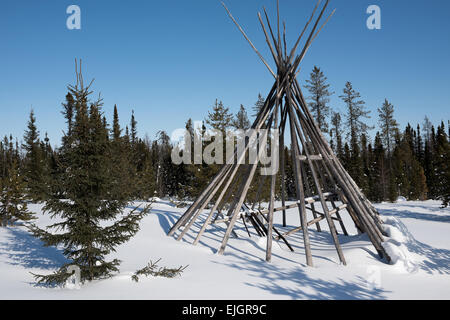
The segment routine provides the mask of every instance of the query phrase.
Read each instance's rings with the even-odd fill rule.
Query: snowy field
[[[439,202],[399,202],[395,204],[377,204],[390,237],[385,247],[391,254],[396,264],[389,265],[379,260],[366,235],[358,235],[347,213],[343,216],[350,236],[343,236],[337,223],[340,239],[348,265],[341,266],[324,221],[321,225],[324,231],[319,233],[314,226],[310,227],[314,268],[306,267],[301,232],[287,238],[296,252],[290,252],[283,242],[274,242],[272,263],[265,263],[265,238],[259,238],[254,234],[249,238],[242,223],[237,223],[238,238],[230,238],[224,257],[215,254],[221,242],[225,225],[210,226],[197,247],[191,244],[200,225],[196,224],[181,242],[165,234],[185,209],[174,208],[168,201],[160,200],[153,204],[150,214],[141,221],[141,229],[134,238],[122,246],[110,257],[122,260],[119,273],[110,279],[84,284],[81,289],[52,289],[33,286],[33,277],[29,272],[47,274],[66,261],[58,248],[43,247],[40,241],[31,236],[24,227],[0,228],[0,299],[7,299],[450,299],[450,209],[442,209]],[[160,266],[174,267],[189,265],[182,276],[174,279],[142,277],[138,283],[132,281],[131,276],[136,270],[161,257]],[[42,227],[50,224],[50,218],[41,212],[42,205],[31,205],[30,209],[38,214],[37,224]],[[292,209],[288,211],[288,225],[299,226],[298,210]],[[280,230],[281,213],[277,212],[275,218],[276,225]]]

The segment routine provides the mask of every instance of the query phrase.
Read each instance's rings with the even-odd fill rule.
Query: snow
[[[165,234],[185,209],[174,207],[168,200],[156,199],[151,211],[141,222],[141,230],[128,242],[117,248],[117,252],[108,257],[121,259],[120,272],[110,279],[87,283],[78,288],[73,285],[63,288],[33,287],[34,280],[30,272],[45,274],[50,273],[66,261],[60,249],[42,246],[41,242],[29,234],[23,226],[0,228],[0,299],[450,299],[450,209],[442,209],[437,201],[385,203],[376,205],[385,223],[383,227],[389,236],[384,244],[392,259],[392,265],[380,260],[366,235],[358,235],[348,215],[344,213],[343,217],[350,236],[343,236],[338,223],[339,237],[348,266],[341,266],[325,222],[320,223],[324,232],[317,232],[315,226],[311,226],[310,231],[314,267],[306,267],[301,231],[287,238],[296,252],[291,252],[282,241],[273,243],[272,263],[265,262],[265,247],[267,239],[257,237],[253,230],[250,239],[241,221],[236,224],[238,238],[231,237],[224,256],[217,255],[226,225],[209,226],[197,247],[191,244],[201,225],[197,221],[181,242]],[[160,258],[160,266],[175,267],[189,265],[181,277],[170,279],[165,278],[141,277],[138,283],[131,280],[133,273],[147,264],[150,260],[155,261]],[[33,204],[28,207],[39,216],[37,224],[42,227],[54,222],[42,210],[42,205]],[[288,226],[299,226],[298,211],[291,208],[288,212]],[[281,212],[276,212],[275,226],[284,231],[281,225]]]

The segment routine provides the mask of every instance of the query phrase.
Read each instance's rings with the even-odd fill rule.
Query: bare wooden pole
[[[283,24],[283,35],[284,51],[284,60],[287,60],[287,50],[286,33],[286,25],[284,21]]]
[[[280,15],[279,4],[279,0],[277,0],[277,25],[278,41],[278,45],[277,43],[280,53],[281,51],[281,45],[280,28]]]
[[[251,238],[251,235],[246,223],[245,218],[243,215],[242,220],[242,221],[249,237]]]
[[[294,252],[294,250],[283,235],[276,229],[278,228],[272,227],[276,234],[277,232],[277,240],[279,239],[283,240],[283,242],[287,245],[291,252]],[[260,211],[260,215],[267,221],[268,221],[266,217]]]
[[[269,36],[266,30],[260,13],[258,13],[258,17],[262,28],[265,35],[266,41],[270,49],[274,60],[277,66],[278,69],[280,64],[279,57],[275,52],[269,39]],[[277,78],[278,80],[278,77]]]
[[[281,180],[281,197],[282,207],[285,207],[286,188],[285,177],[285,160],[284,139],[284,131],[283,133],[280,137],[280,160]],[[283,227],[286,227],[287,223],[286,218],[286,211],[287,210],[283,209],[282,216],[282,221]]]
[[[269,262],[271,261],[272,247],[272,243],[273,215],[274,211],[275,193],[277,173],[272,174],[270,196],[268,220],[268,232],[267,236],[266,255],[266,261]],[[274,131],[278,131],[278,111],[280,102],[281,101],[277,100],[275,109],[274,114],[275,112],[274,127]],[[271,159],[273,163],[275,160],[275,167],[278,168],[278,154],[276,154],[274,159]],[[277,87],[278,85],[277,91],[279,91],[279,80],[277,77]],[[270,146],[273,148],[276,146]]]
[[[313,37],[318,24],[322,17],[324,12],[328,6],[329,0],[327,0],[327,1],[324,6],[312,29],[308,38],[301,53],[296,58],[289,71],[289,74],[295,73],[295,71],[298,67],[312,43],[312,39]],[[289,63],[292,61],[293,55],[290,55],[289,62]]]
[[[294,173],[295,181],[298,203],[298,207],[299,211],[304,243],[305,250],[306,260],[308,266],[313,266],[311,249],[306,218],[306,211],[303,181],[302,180],[300,169],[299,169],[301,164],[298,158],[299,153],[300,155],[297,139],[295,132],[294,124],[293,119],[294,115],[291,108],[290,103],[289,90],[286,95],[288,95],[285,104],[288,109],[289,115],[290,131],[291,133],[292,155],[294,167]]]
[[[274,35],[273,30],[270,23],[270,20],[266,11],[265,7],[263,7],[264,12],[267,24],[268,25],[272,40],[274,44],[278,54],[278,56],[282,56],[282,53],[279,47],[278,48],[278,43]],[[279,61],[279,66],[281,66],[281,61]]]
[[[266,235],[264,233],[263,231],[260,227],[258,223],[256,221],[253,215],[251,214],[249,217],[249,219],[252,224],[258,235],[258,236],[262,237]]]
[[[313,194],[311,190],[307,176],[306,171],[304,166],[302,166],[302,172],[304,176],[306,181],[305,184],[307,192],[307,196],[312,196]],[[314,218],[317,218],[317,214],[314,203],[312,203],[311,206],[311,210]],[[318,232],[322,232],[321,231],[320,223],[318,221],[316,224],[316,228]]]

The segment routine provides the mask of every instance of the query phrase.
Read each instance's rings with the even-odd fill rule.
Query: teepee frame
[[[207,206],[212,203],[212,207],[193,243],[196,246],[209,224],[226,223],[227,227],[218,253],[223,254],[237,220],[241,218],[249,235],[247,221],[253,226],[259,236],[267,236],[266,260],[271,261],[272,240],[282,240],[293,251],[287,240],[288,236],[298,231],[302,232],[307,265],[313,266],[308,227],[315,225],[317,231],[321,231],[320,222],[324,220],[328,223],[331,236],[341,263],[345,265],[346,261],[338,239],[335,221],[339,223],[342,232],[347,236],[347,232],[340,214],[345,211],[349,214],[359,232],[366,233],[381,258],[390,259],[382,245],[383,235],[382,222],[376,210],[364,195],[339,161],[309,111],[297,79],[300,64],[313,41],[334,13],[333,11],[319,29],[318,26],[329,4],[329,0],[323,5],[311,29],[300,54],[295,54],[303,36],[312,22],[322,0],[318,0],[312,14],[289,54],[286,47],[286,30],[283,22],[283,37],[280,33],[279,3],[277,0],[277,37],[275,35],[264,7],[264,13],[269,33],[259,12],[258,17],[277,69],[275,73],[247,36],[225,5],[222,3],[231,19],[236,25],[275,79],[274,83],[264,103],[251,128],[278,130],[280,157],[271,161],[280,161],[282,207],[274,208],[277,174],[271,175],[269,208],[263,211],[255,208],[255,202],[250,208],[245,202],[250,187],[257,169],[257,164],[242,164],[244,155],[234,154],[238,161],[233,164],[226,163],[219,171],[201,194],[171,228],[168,235],[172,236],[179,230],[178,241],[183,238]],[[291,205],[286,205],[284,180],[285,175],[284,138],[286,127],[289,127],[297,202]],[[286,209],[299,208],[300,226],[283,233],[273,226],[274,212],[283,211],[283,226],[286,227]],[[307,222],[307,210],[312,212],[313,219]],[[249,144],[246,140],[245,152],[249,151]],[[229,203],[227,214],[221,213]],[[260,178],[260,189],[265,177]]]

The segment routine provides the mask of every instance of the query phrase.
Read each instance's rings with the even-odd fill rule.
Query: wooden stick
[[[252,214],[251,216],[250,214],[249,219],[252,224],[258,235],[258,236],[262,237],[265,236],[265,235],[261,229],[258,224],[255,220]]]
[[[284,131],[283,133],[280,137],[280,160],[281,180],[281,197],[282,207],[286,206],[285,205],[286,188],[285,179],[285,160],[284,139]],[[286,227],[287,223],[286,218],[286,211],[287,210],[283,209],[282,221],[283,227]]]
[[[246,39],[257,54],[261,60],[265,65],[268,69],[275,79],[277,78],[275,74],[270,67],[263,57],[256,48],[248,37],[244,31],[234,18],[231,13],[223,2],[222,3],[229,16],[241,32],[245,38]]]
[[[258,11],[258,17],[262,28],[265,35],[266,41],[270,49],[274,60],[277,66],[278,69],[280,64],[279,57],[275,52],[269,39],[269,36],[266,30],[260,13]],[[278,77],[277,78],[278,80]]]
[[[305,186],[306,184],[306,188],[308,195],[308,196],[312,196],[312,193],[307,176],[303,165],[302,167],[302,172],[304,176],[306,181]],[[313,218],[317,218],[317,216],[314,203],[311,204],[311,209],[313,216]],[[322,232],[321,231],[320,223],[318,221],[316,224],[316,228],[318,232]]]
[[[263,7],[263,9],[268,27],[269,27],[269,29],[273,43],[275,46],[277,53],[278,57],[282,57],[282,53],[280,48],[278,48],[278,44],[273,32],[273,30],[270,23],[270,20],[266,11],[265,7]],[[279,62],[278,66],[281,67],[281,64],[282,60],[279,60]]]
[[[294,166],[294,174],[297,194],[297,198],[299,201],[298,205],[301,223],[301,227],[303,232],[303,237],[305,250],[306,260],[308,266],[312,266],[312,256],[311,252],[309,236],[307,227],[306,214],[305,199],[302,179],[299,168],[301,164],[297,156],[299,152],[298,144],[293,121],[293,113],[290,104],[290,94],[288,90],[285,105],[288,109],[289,115],[290,129],[291,133],[292,155]]]
[[[277,240],[282,239],[291,251],[292,252],[294,252],[294,250],[282,234],[274,227],[272,227],[275,232],[277,233],[277,237],[276,238]],[[261,215],[267,222],[267,218],[263,215],[261,213]]]
[[[271,183],[270,196],[268,220],[268,231],[267,235],[266,256],[266,261],[269,262],[271,261],[272,247],[272,240],[273,218],[275,195],[276,182],[277,172],[272,175]],[[278,117],[279,99],[277,102],[274,113],[275,113],[274,126],[274,130],[278,130]],[[272,159],[272,162],[275,161],[275,167],[278,167],[278,158],[276,155],[275,159]],[[279,91],[279,79],[277,78],[278,87],[276,91]],[[276,146],[270,146],[273,148]]]
[[[303,59],[306,53],[307,49],[311,46],[312,40],[313,35],[316,29],[318,24],[321,19],[324,12],[327,6],[328,6],[329,0],[327,0],[319,16],[316,21],[314,26],[310,33],[310,35],[308,38],[300,55],[297,56],[289,72],[289,74],[295,73],[295,71]],[[291,55],[289,59],[289,62],[291,62],[293,55]]]
[[[280,15],[279,4],[279,0],[277,0],[277,25],[278,41],[278,47],[280,50],[281,52],[281,45],[280,28]]]
[[[307,223],[308,226],[311,226],[324,219],[326,219],[325,215],[324,214],[308,222]],[[292,234],[301,230],[302,230],[302,227],[298,227],[282,234],[285,238],[286,237]],[[330,215],[336,214],[339,211],[337,210],[332,210],[331,212],[330,210]]]
[[[251,238],[251,235],[247,226],[245,219],[245,217],[242,217],[242,220],[245,228],[247,232],[249,237]]]
[[[308,27],[313,18],[316,11],[321,1],[322,0],[318,0],[309,20],[307,22],[303,30],[298,38],[289,55],[289,62],[291,62],[297,48],[304,33]]]
[[[286,33],[286,25],[284,21],[283,22],[283,35],[284,51],[284,60],[287,60],[287,50]]]

